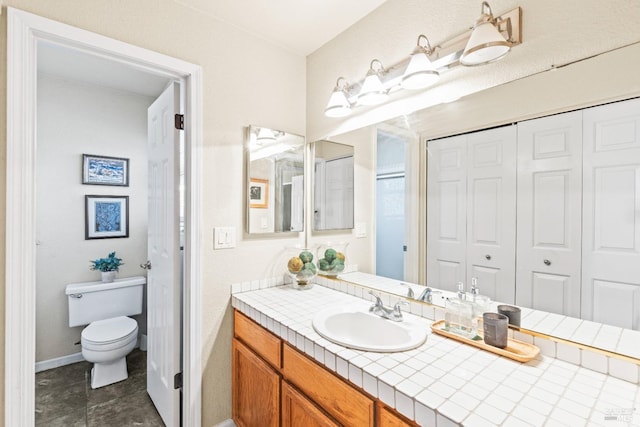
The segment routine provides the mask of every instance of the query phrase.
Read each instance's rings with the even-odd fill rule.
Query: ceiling
[[[223,0],[173,0],[177,3],[221,20],[302,56],[307,56],[348,28],[384,3],[387,0]]]
[[[231,1],[213,0],[173,0],[178,4],[225,22],[255,36],[268,41],[298,55],[306,56],[316,50],[381,5],[387,0],[269,0],[237,0]],[[46,74],[60,76],[71,80],[113,88],[152,97],[159,95],[168,83],[168,78],[150,74],[146,71],[134,69],[128,65],[50,43],[40,41],[38,45],[38,71]]]

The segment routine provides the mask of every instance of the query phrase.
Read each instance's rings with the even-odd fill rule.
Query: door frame
[[[201,223],[202,148],[202,71],[200,66],[9,7],[7,36],[7,125],[6,170],[5,341],[5,382],[4,425],[34,425],[35,389],[35,286],[36,256],[35,244],[36,144],[36,126],[37,42],[41,40],[88,52],[181,82],[184,91],[185,137],[185,230],[183,292],[183,380],[182,419],[183,425],[199,427],[201,423],[201,251],[200,227]]]

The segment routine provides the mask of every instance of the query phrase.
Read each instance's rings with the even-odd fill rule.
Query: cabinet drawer
[[[281,339],[271,333],[255,322],[236,310],[234,310],[234,336],[242,341],[252,349],[271,365],[279,369],[281,367],[282,343]]]
[[[322,408],[342,424],[358,426],[374,426],[374,402],[356,389],[348,384],[296,350],[285,343],[283,350],[283,374],[285,378],[305,393]]]

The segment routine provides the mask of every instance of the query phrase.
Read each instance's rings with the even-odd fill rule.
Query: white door
[[[466,153],[467,149],[466,136],[457,136],[428,142],[427,241],[427,283],[431,286],[442,289],[455,291],[457,281],[465,281],[466,269],[466,204],[467,200],[466,195],[467,178],[466,169]]]
[[[466,289],[469,289],[471,278],[476,277],[481,294],[502,302],[513,303],[515,299],[516,192],[516,142],[517,134],[515,125],[478,132],[467,135],[467,234]]]
[[[517,274],[517,304],[540,310],[578,317],[580,313],[582,193],[582,111],[578,111],[518,123],[518,177]]]
[[[292,176],[291,193],[291,231],[303,231],[304,215],[304,176],[302,175]]]
[[[626,328],[640,329],[640,99],[585,109],[583,118],[584,148],[584,180],[583,259],[583,285],[582,318]]]
[[[155,406],[167,427],[179,426],[179,389],[174,389],[174,375],[180,372],[180,275],[179,260],[179,188],[177,184],[179,175],[179,155],[181,132],[175,128],[175,113],[179,112],[180,100],[180,84],[173,82],[148,109],[148,168],[149,190],[148,213],[148,255],[151,265],[147,279],[148,341],[147,364],[147,390]]]

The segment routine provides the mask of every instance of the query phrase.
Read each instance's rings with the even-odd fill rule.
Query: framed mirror
[[[354,146],[324,140],[313,143],[314,162],[313,185],[313,231],[353,229],[354,225]]]
[[[247,128],[246,145],[246,233],[251,234],[265,234],[295,232],[302,232],[304,228],[304,160],[305,139],[301,136],[265,127],[252,125]]]
[[[640,88],[635,77],[630,71],[630,58],[637,62],[639,45],[635,45],[559,70],[540,74],[479,92],[454,102],[374,125],[369,129],[360,129],[332,137],[341,141],[355,138],[355,134],[371,135],[370,144],[373,148],[381,138],[381,128],[387,133],[396,128],[398,134],[409,131],[419,136],[419,154],[411,156],[413,161],[407,163],[406,177],[417,177],[409,181],[415,184],[404,189],[405,199],[420,208],[418,216],[413,219],[405,213],[406,235],[420,236],[420,244],[424,246],[418,255],[404,261],[412,267],[421,267],[420,275],[412,276],[405,275],[390,281],[376,276],[377,282],[384,282],[387,291],[405,297],[408,292],[407,286],[401,286],[399,282],[410,282],[446,290],[446,283],[455,286],[457,279],[455,275],[434,278],[434,266],[426,262],[429,252],[427,245],[427,223],[438,215],[450,220],[454,218],[447,206],[453,206],[455,200],[467,201],[466,207],[456,204],[462,216],[466,215],[465,221],[443,223],[442,234],[452,243],[455,231],[482,231],[472,237],[489,241],[486,234],[496,222],[473,216],[470,207],[479,199],[465,189],[474,188],[485,196],[492,194],[484,184],[498,181],[475,172],[477,179],[471,180],[468,168],[499,158],[490,154],[499,152],[502,159],[506,159],[506,151],[492,150],[488,142],[495,141],[495,137],[466,143],[467,160],[453,152],[458,138],[472,138],[470,131],[477,131],[480,138],[483,129],[514,123],[530,126],[538,120],[559,120],[566,114],[587,114],[579,119],[575,134],[583,135],[574,146],[549,131],[539,131],[536,141],[547,149],[535,151],[530,145],[534,139],[524,127],[511,130],[516,132],[520,131],[520,138],[512,139],[511,149],[516,150],[511,161],[511,172],[517,173],[519,161],[523,174],[525,164],[518,152],[540,153],[541,160],[553,159],[550,154],[559,146],[576,147],[581,156],[592,158],[599,154],[588,149],[596,145],[593,128],[606,128],[610,135],[632,135],[619,131],[613,132],[611,124],[629,123],[616,115],[607,120],[607,126],[594,124],[594,117],[599,117],[600,106],[623,109],[622,117],[630,117],[632,122],[637,120],[627,99],[640,97]],[[638,311],[633,311],[638,297],[637,274],[629,275],[631,279],[601,279],[608,273],[620,273],[635,267],[638,263],[627,263],[624,268],[618,268],[619,262],[632,256],[627,254],[630,250],[614,246],[614,239],[603,231],[616,232],[616,245],[636,237],[638,232],[619,231],[623,226],[637,231],[632,219],[637,218],[638,187],[620,184],[616,180],[596,181],[595,173],[602,173],[603,167],[595,172],[583,160],[575,163],[578,171],[571,179],[579,183],[580,192],[567,193],[567,197],[560,191],[561,185],[536,186],[537,207],[545,200],[541,196],[558,198],[559,202],[545,205],[550,207],[537,211],[530,209],[532,219],[510,216],[509,220],[522,230],[525,226],[530,228],[515,234],[520,236],[511,250],[498,253],[487,251],[489,243],[481,242],[483,251],[477,250],[479,257],[487,262],[497,262],[509,255],[512,259],[509,266],[515,266],[513,259],[520,258],[520,265],[529,260],[536,260],[535,273],[526,274],[539,289],[533,291],[530,283],[526,292],[516,292],[516,297],[495,293],[489,274],[495,271],[475,259],[468,264],[473,270],[464,281],[468,284],[471,277],[480,277],[480,294],[492,294],[496,300],[515,304],[536,313],[524,327],[535,332],[621,353],[638,359]],[[569,225],[579,227],[572,235],[583,240],[573,245],[584,256],[592,256],[584,248],[594,248],[593,237],[608,238],[606,250],[598,249],[601,253],[612,252],[617,264],[602,262],[597,263],[581,259],[574,281],[579,284],[587,282],[581,297],[564,294],[564,288],[568,289],[569,274],[551,270],[562,265],[558,254],[568,252],[559,246],[557,235],[566,235],[564,223],[553,218],[561,213],[568,218],[568,209],[562,210],[557,207],[574,207],[578,220],[566,221]],[[375,223],[373,238],[369,240],[369,250],[365,247],[353,254],[354,262],[365,266],[360,272],[381,275],[378,262],[370,267],[364,262],[375,257],[377,248],[387,249],[387,245],[373,242],[379,236],[380,229],[374,201],[367,203],[358,198],[358,212],[371,212],[368,220]],[[458,179],[461,187],[434,194],[429,191],[427,176],[430,172],[434,175],[437,166],[467,165],[466,178],[440,173],[442,182],[451,183]],[[623,157],[626,166],[617,166],[612,162],[609,170],[619,179],[628,168],[630,182],[634,179],[639,159],[637,150]],[[524,207],[524,193],[533,196],[533,183],[524,188],[525,181],[516,177],[504,178],[503,182],[517,185],[511,204],[517,206],[519,197]],[[543,253],[539,260],[532,255],[522,255],[520,249],[525,247],[523,236],[535,236],[541,243]],[[617,69],[616,79],[596,86],[581,82],[587,76],[596,76],[602,73],[608,66]],[[369,172],[369,178],[372,183],[377,177],[375,160],[358,156],[358,165]],[[583,231],[595,230],[594,217],[585,217],[596,211],[601,219],[612,218],[598,233]],[[551,219],[546,226],[533,228],[545,233],[534,234],[530,229],[534,226],[533,214],[541,214],[543,220]],[[440,140],[451,156],[438,155],[435,146],[430,143],[430,150],[425,149],[427,141]],[[601,187],[596,197],[592,195],[584,196],[589,200],[581,200],[588,184],[592,190],[595,182]],[[607,341],[625,343],[614,351],[602,342]],[[556,178],[555,170],[545,174],[537,167],[537,176]],[[356,187],[359,194],[370,189],[358,180]],[[591,329],[594,335],[583,336],[579,324]],[[596,209],[595,204],[598,200],[618,200],[614,198],[627,201],[603,203]],[[638,147],[637,133],[625,144]],[[440,257],[444,266],[453,266],[453,260]],[[484,202],[479,204],[485,214],[492,205]],[[620,144],[609,143],[616,148],[614,155],[621,156]],[[572,194],[578,198],[578,202],[564,203]],[[528,102],[501,102],[507,95],[509,100],[528,100]],[[523,294],[536,297],[526,301],[517,298]],[[591,314],[599,303],[603,307],[597,315]],[[589,271],[596,267],[601,267],[597,277]],[[471,251],[456,252],[469,259]],[[415,295],[419,295],[423,287],[414,286]],[[502,225],[508,218],[504,214],[497,224]],[[574,303],[573,310],[563,308],[565,304]],[[521,285],[525,280],[518,277],[516,285]],[[624,215],[625,222],[614,219]],[[568,177],[568,167],[561,169]],[[519,139],[523,142],[519,145],[512,142]],[[590,297],[592,302],[581,307]],[[472,227],[474,221],[482,228]],[[522,191],[516,191],[519,182]],[[498,193],[494,192],[497,198],[502,200]],[[529,199],[528,206],[535,204]],[[431,207],[431,216],[426,212]],[[412,242],[407,242],[410,251]],[[560,129],[571,129],[565,125]],[[521,208],[519,213],[528,212]],[[562,91],[557,88],[571,88]],[[548,183],[542,179],[539,184]],[[628,124],[628,129],[636,128]],[[378,158],[382,154],[378,148]]]

